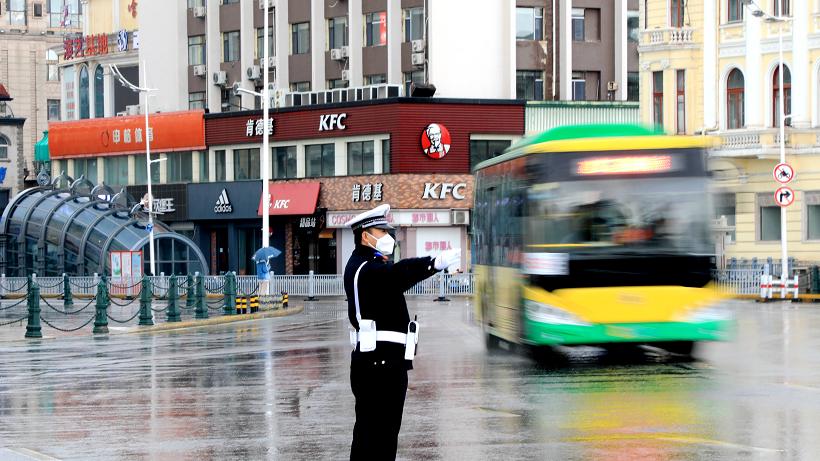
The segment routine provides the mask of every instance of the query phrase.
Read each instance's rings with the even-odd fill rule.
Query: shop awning
[[[316,209],[321,184],[317,182],[285,183],[272,183],[270,185],[270,195],[271,197],[268,215],[310,215],[314,213]],[[262,197],[260,197],[260,202],[258,208],[258,215],[262,217],[264,208]]]
[[[48,146],[48,131],[44,131],[43,133],[44,137],[35,144],[35,161],[42,162],[49,162],[50,160]]]

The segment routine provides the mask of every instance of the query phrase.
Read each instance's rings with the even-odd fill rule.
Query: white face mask
[[[389,234],[385,234],[385,235],[379,238],[368,232],[369,235],[376,240],[376,246],[370,245],[380,253],[384,255],[389,255],[393,253],[395,241]]]

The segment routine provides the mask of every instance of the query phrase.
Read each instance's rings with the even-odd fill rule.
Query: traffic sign
[[[785,163],[780,163],[774,167],[773,173],[774,179],[778,182],[782,184],[786,184],[790,182],[794,177],[795,173],[793,168],[789,164]]]
[[[153,229],[153,225],[150,223],[149,222],[146,226],[146,231],[150,233]]]
[[[791,188],[787,187],[781,187],[776,190],[774,195],[775,201],[778,205],[782,207],[786,207],[790,205],[794,202],[795,194]]]

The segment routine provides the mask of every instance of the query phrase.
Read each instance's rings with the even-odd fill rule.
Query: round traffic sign
[[[782,207],[786,207],[790,205],[794,202],[795,195],[794,191],[790,188],[785,186],[779,188],[775,191],[774,196],[775,201],[778,205]]]
[[[146,225],[146,231],[150,233],[151,232],[153,231],[153,225],[150,223]]]
[[[789,164],[785,163],[780,163],[776,165],[773,171],[773,175],[775,180],[780,183],[783,184],[789,183],[794,178],[795,174],[794,169]]]

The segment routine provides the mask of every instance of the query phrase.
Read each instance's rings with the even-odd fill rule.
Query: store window
[[[481,162],[501,155],[511,144],[511,141],[507,140],[470,140],[470,167],[472,169]]]
[[[87,66],[81,66],[79,74],[79,99],[80,119],[86,119],[90,118],[90,87],[89,74]]]
[[[542,100],[544,95],[543,82],[543,72],[535,71],[520,70],[516,72],[516,99],[535,100]]]
[[[322,144],[320,145],[309,145],[305,147],[306,176],[310,177],[331,176],[335,175],[335,148],[334,144]]]
[[[779,206],[774,202],[774,198],[772,193],[762,193],[757,195],[758,213],[758,241],[777,241],[781,239],[781,211]]]
[[[523,7],[518,7],[516,10],[516,40],[543,40],[543,8]]]
[[[206,92],[193,92],[189,94],[189,110],[198,109],[204,109],[206,105]]]
[[[214,150],[215,170],[215,181],[219,182],[226,181],[227,174],[226,173],[226,150]]]
[[[239,31],[231,31],[222,33],[223,39],[223,51],[222,62],[230,62],[239,61],[240,59],[241,44]]]
[[[146,165],[146,160],[144,155],[135,155],[135,184],[141,185],[143,184],[147,184]],[[152,184],[160,184],[160,163],[151,163],[151,180]]]
[[[50,121],[60,121],[60,99],[47,99],[47,119]]]
[[[806,239],[811,240],[820,240],[820,191],[809,191],[804,193],[804,198],[806,205],[806,216],[807,220],[806,229]]]
[[[178,152],[176,153],[167,153],[167,182],[191,182],[193,178],[192,171],[192,152]]]
[[[310,52],[310,22],[291,24],[292,36],[292,43],[291,54],[306,54]]]
[[[95,158],[89,158],[87,159],[74,159],[74,177],[75,179],[83,176],[95,185],[98,184],[98,160]]]
[[[365,15],[366,32],[365,37],[365,42],[366,46],[379,46],[386,45],[387,41],[387,29],[386,12],[378,12],[374,13],[369,13]]]
[[[360,142],[351,142],[347,143],[348,175],[374,174],[375,170],[374,165],[375,161],[374,150],[374,141],[362,141]]]
[[[414,8],[407,8],[403,10],[404,26],[404,39],[406,43],[414,40],[419,40],[424,38],[424,10],[421,6]]]
[[[328,49],[337,49],[348,45],[348,24],[346,16],[338,17],[327,19],[328,29]]]
[[[128,156],[118,156],[114,157],[108,157],[104,159],[104,180],[106,184],[116,189],[128,185]]]
[[[297,169],[296,146],[282,146],[273,148],[273,166],[272,177],[276,179],[295,178],[297,177]]]
[[[94,118],[101,118],[105,116],[104,94],[105,90],[104,83],[104,69],[102,65],[98,65],[95,70],[94,81]]]
[[[381,140],[382,144],[382,173],[390,173],[391,169],[391,162],[390,141],[389,139]]]
[[[259,148],[253,148],[251,149],[237,149],[233,151],[234,157],[234,180],[245,180],[260,179],[260,165]]]
[[[188,66],[203,65],[206,63],[206,39],[205,35],[200,35],[196,36],[188,36]]]

